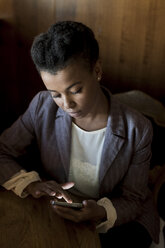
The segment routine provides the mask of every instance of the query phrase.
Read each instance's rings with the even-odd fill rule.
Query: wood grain
[[[57,216],[51,209],[49,201],[50,199],[43,197],[39,199],[35,199],[31,197],[27,197],[26,199],[22,199],[18,197],[12,192],[0,189],[0,247],[7,248],[15,247],[16,248],[56,248],[54,247],[63,248],[99,248],[100,244],[98,236],[96,232],[92,226],[88,223],[78,224],[65,220]]]
[[[101,0],[38,0],[0,0],[0,17],[1,23],[6,23],[7,25],[0,24],[0,36],[2,40],[8,40],[5,44],[0,42],[0,52],[4,59],[0,61],[1,77],[1,85],[5,83],[5,87],[1,86],[1,90],[5,96],[6,101],[5,105],[6,109],[5,113],[13,113],[13,119],[25,110],[32,97],[40,90],[44,89],[42,82],[33,65],[29,53],[31,44],[35,35],[46,30],[51,24],[61,20],[72,20],[79,21],[84,23],[93,29],[100,44],[100,55],[102,60],[104,75],[102,83],[108,87],[113,93],[135,89],[141,90],[160,100],[165,101],[165,23],[165,1],[163,0]],[[8,92],[11,86],[13,94]],[[10,30],[5,28],[10,24]]]

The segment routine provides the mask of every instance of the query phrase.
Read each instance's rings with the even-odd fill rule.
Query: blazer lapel
[[[108,170],[125,142],[125,127],[121,112],[119,107],[113,99],[112,95],[111,97],[110,104],[110,112],[108,120],[107,127],[105,135],[105,140],[104,142],[102,154],[100,166],[99,181],[101,185],[101,183],[105,175]]]
[[[57,112],[56,119],[56,133],[58,150],[60,155],[61,161],[65,171],[65,180],[69,179],[68,178],[70,162],[71,141],[71,130],[72,130],[71,126],[72,124],[71,117],[61,109],[59,108]]]
[[[122,113],[120,109],[119,104],[116,104],[115,100],[113,100],[113,96],[111,96],[110,99],[110,112],[107,125],[107,129],[106,131],[102,154],[100,166],[99,179],[100,185],[107,171],[110,167],[117,155],[125,141],[125,125],[123,120]],[[57,112],[56,119],[56,132],[58,151],[59,151],[62,164],[65,171],[65,180],[68,180],[70,161],[71,143],[71,139],[72,121],[71,117],[61,109],[59,108]]]

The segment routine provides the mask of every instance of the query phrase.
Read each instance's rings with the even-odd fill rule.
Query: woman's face
[[[92,71],[91,71],[85,66],[83,62],[79,62],[69,65],[64,69],[58,71],[56,75],[54,75],[44,71],[41,71],[41,77],[47,89],[51,94],[56,104],[62,109],[66,112],[72,117],[76,119],[87,117],[91,115],[94,109],[96,109],[97,100],[99,97],[101,91],[98,78],[101,77],[102,72],[100,63],[97,61]]]

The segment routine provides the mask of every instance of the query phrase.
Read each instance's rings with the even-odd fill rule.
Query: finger
[[[57,197],[55,198],[62,199],[62,195],[58,193],[55,195]]]
[[[73,202],[69,194],[60,187],[61,188],[56,189],[56,192],[49,188],[50,192],[49,196],[50,194],[50,196],[54,196],[58,198],[59,199],[65,198],[63,199],[69,203],[72,203]]]
[[[69,182],[61,184],[61,187],[65,190],[69,189],[73,187],[75,183],[73,182]]]
[[[39,193],[43,195],[56,196],[56,192],[52,189],[48,187],[43,187],[42,190],[39,191],[42,193]]]
[[[54,196],[58,195],[58,197],[64,198],[68,203],[72,203],[73,202],[70,196],[67,192],[63,190],[63,188],[68,189],[72,187],[73,187],[74,183],[72,182],[68,182],[60,185],[53,181],[51,181],[46,184],[47,188],[44,191],[48,193],[50,196]]]
[[[51,196],[55,196],[56,198],[61,199],[63,198],[66,202],[70,203],[74,202],[73,201],[68,193],[61,188],[62,189],[59,189],[55,192],[53,192],[52,191]]]
[[[71,203],[73,202],[70,196],[67,192],[63,191],[62,190],[61,195],[64,199],[66,202]]]
[[[34,192],[33,191],[32,196],[36,198],[40,198],[42,196],[47,195],[45,192],[39,191],[38,190]]]
[[[62,196],[55,196],[59,199],[62,199]]]
[[[83,203],[84,207],[86,207],[91,208],[96,207],[96,201],[92,200],[84,200]]]
[[[36,189],[35,194],[38,196],[42,194],[42,192],[38,190],[37,190]]]
[[[41,191],[37,190],[31,193],[33,197],[38,198],[42,196],[42,195]]]
[[[47,183],[47,187],[52,190],[52,196],[54,196],[57,194],[62,194],[62,195],[66,194],[66,198],[64,195],[64,199],[69,197],[70,198],[68,194],[66,192],[65,194],[63,190],[69,189],[74,186],[74,182],[69,182],[61,184],[58,184],[54,181],[50,181],[48,182]],[[53,194],[54,192],[54,195]]]
[[[87,207],[88,206],[88,202],[89,201],[85,200],[82,202],[84,207]]]

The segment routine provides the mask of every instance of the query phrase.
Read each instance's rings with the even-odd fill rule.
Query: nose
[[[72,100],[69,96],[64,96],[63,99],[63,107],[66,111],[68,109],[73,109],[75,106],[76,105],[74,101],[73,102],[73,98]]]

